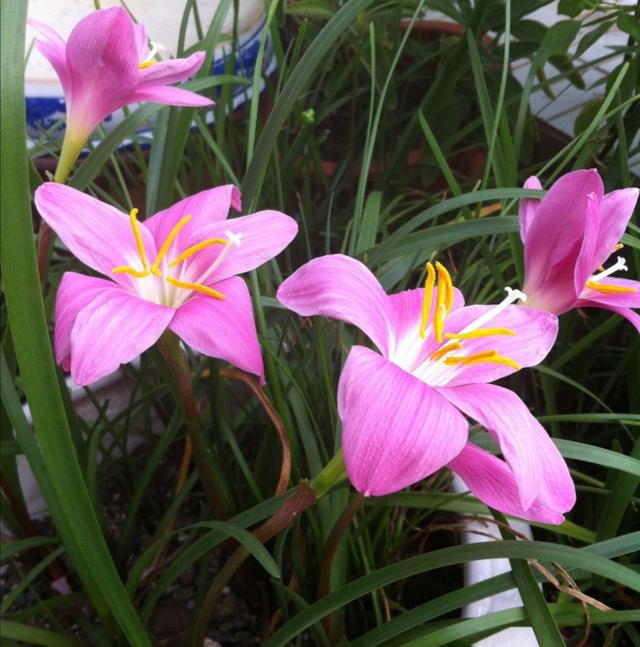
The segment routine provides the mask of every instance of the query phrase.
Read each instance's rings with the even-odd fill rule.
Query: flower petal
[[[202,229],[210,224],[225,220],[232,206],[236,211],[241,211],[241,192],[233,185],[229,184],[212,188],[187,197],[146,219],[144,223],[155,239],[157,247],[161,246],[171,231],[182,218],[188,215],[192,217],[187,225],[179,231],[169,251],[169,256],[175,256],[190,246],[203,240]]]
[[[536,500],[530,508],[524,510],[521,505],[515,480],[513,474],[505,462],[469,442],[460,453],[449,463],[449,467],[462,478],[467,486],[475,496],[489,506],[504,513],[533,521],[557,525],[565,521],[562,512],[547,509],[543,504]]]
[[[132,22],[126,11],[121,6],[91,12],[75,26],[70,35],[66,47],[66,61],[72,77],[72,92],[70,97],[65,97],[70,120],[77,120],[87,129],[91,130],[112,112],[128,103],[130,94],[135,88],[138,81],[138,66],[136,40]]]
[[[409,372],[411,372],[428,357],[427,345],[420,335],[424,297],[424,287],[393,294],[388,296],[389,304],[393,314],[393,328],[394,334],[393,347],[390,351],[389,359]],[[458,289],[454,288],[452,311],[464,307],[464,297]],[[431,306],[427,321],[432,322],[435,310],[438,291],[437,286],[432,294]],[[432,335],[432,328],[430,324],[425,331],[427,335]]]
[[[525,270],[525,293],[536,300],[536,307],[558,313],[572,307],[577,295],[574,283],[574,267],[579,254],[589,221],[586,216],[589,194],[594,194],[596,202],[601,201],[603,194],[602,180],[594,169],[568,173],[555,182],[538,206],[535,218],[529,223],[524,254]]]
[[[71,375],[75,382],[81,385],[88,385],[116,370],[120,365],[129,362],[146,350],[158,340],[173,318],[175,311],[171,308],[155,304],[133,295],[122,289],[106,290],[77,314],[71,333]]]
[[[69,92],[70,88],[69,82],[70,80],[65,58],[65,52],[66,44],[63,38],[53,29],[46,24],[28,17],[27,24],[39,32],[46,40],[36,39],[35,46],[51,64],[59,78],[65,92]]]
[[[112,269],[126,264],[140,270],[142,266],[136,242],[128,216],[113,207],[70,187],[53,182],[48,182],[41,185],[35,192],[35,203],[42,217],[56,233],[73,254],[86,265],[119,283],[124,286],[131,286],[133,279],[125,274],[113,274]],[[156,253],[156,246],[151,234],[141,222],[139,227],[147,257],[151,263]]]
[[[134,23],[133,26],[135,43],[136,45],[137,59],[139,63],[146,59],[149,53],[148,40],[145,27],[140,23]]]
[[[548,434],[515,393],[503,387],[487,384],[477,384],[440,389],[440,393],[452,404],[485,427],[497,442],[514,476],[522,509],[528,509],[538,500],[548,509],[561,512],[571,509],[575,502],[575,488],[566,464]]]
[[[253,315],[251,298],[247,286],[241,278],[234,277],[215,284],[215,289],[223,293],[226,299],[220,300],[206,295],[196,294],[178,309],[170,326],[173,331],[195,350],[205,355],[222,359],[242,369],[258,376],[264,382],[264,368]]]
[[[205,53],[200,51],[195,53],[187,58],[174,59],[156,62],[150,66],[140,70],[140,87],[163,85],[171,84],[183,81],[195,75],[204,61],[205,57]]]
[[[575,262],[574,272],[574,282],[575,292],[578,296],[584,287],[595,266],[594,261],[597,249],[600,226],[600,213],[599,209],[600,203],[594,194],[587,195],[587,202],[585,216],[585,227],[584,234],[579,252]]]
[[[384,355],[388,356],[392,342],[394,314],[387,296],[377,279],[365,265],[353,258],[339,254],[317,257],[301,267],[282,283],[276,294],[277,298],[281,303],[301,316],[310,316],[319,315],[347,322],[361,329],[374,343]]]
[[[519,213],[520,235],[522,242],[525,243],[528,230],[535,216],[541,199],[522,198],[519,203]],[[523,186],[524,189],[542,190],[542,185],[537,177],[531,175],[525,182]]]
[[[456,357],[468,356],[485,351],[494,350],[499,356],[511,359],[521,368],[536,365],[546,357],[557,337],[558,327],[557,317],[548,312],[513,305],[507,307],[482,328],[504,328],[514,331],[515,335],[494,335],[463,340],[461,349],[449,352],[442,360],[424,362],[413,374],[434,386],[457,386],[467,384],[491,382],[513,373],[516,369],[508,365],[490,362],[467,365],[447,365],[444,359]],[[496,306],[474,305],[452,311],[446,319],[444,328],[445,344],[455,340],[447,340],[445,335],[460,333],[465,327]],[[428,356],[440,347],[431,334],[425,341],[425,352]]]
[[[65,370],[69,370],[71,357],[71,334],[77,315],[97,298],[111,291],[120,291],[124,289],[113,282],[72,272],[66,272],[63,276],[56,295],[54,341],[56,360]]]
[[[467,440],[468,426],[463,416],[438,393],[377,353],[362,346],[353,346],[346,361],[340,380],[338,391],[338,407],[343,426],[343,445],[346,470],[353,485],[366,495],[386,495],[417,482],[441,468],[461,450]]]
[[[214,102],[206,97],[200,95],[191,91],[176,87],[168,86],[144,85],[135,89],[129,97],[127,103],[143,102],[146,101],[173,106],[196,107],[213,106]]]
[[[591,271],[604,264],[612,253],[622,237],[635,208],[640,192],[639,188],[626,188],[609,193],[604,196],[600,204],[600,226],[596,253],[593,260]]]
[[[602,281],[602,285],[610,285],[635,290],[634,292],[629,292],[605,294],[589,288],[585,288],[581,294],[576,306],[580,308],[597,308],[606,309],[615,312],[629,320],[632,325],[640,332],[640,317],[629,308],[640,308],[640,282],[632,280],[608,277]]]

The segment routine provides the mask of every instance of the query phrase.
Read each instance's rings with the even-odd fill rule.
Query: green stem
[[[165,361],[174,383],[177,404],[182,409],[185,421],[185,425],[193,446],[193,454],[202,484],[214,517],[218,519],[225,519],[227,515],[226,509],[218,492],[215,479],[208,461],[209,451],[203,437],[199,422],[197,403],[194,398],[191,374],[187,363],[187,359],[179,344],[179,338],[173,333],[167,330],[158,343],[158,347]]]
[[[330,489],[346,480],[347,476],[345,470],[343,450],[339,449],[338,451],[317,476],[310,481],[310,486],[314,491],[318,499],[322,498]]]

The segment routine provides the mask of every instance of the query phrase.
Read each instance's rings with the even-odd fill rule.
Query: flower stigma
[[[159,43],[150,40],[151,47],[150,52],[144,60],[138,64],[138,68],[141,70],[149,67],[159,62],[155,60],[155,56],[159,53],[158,52],[165,49],[165,47]]]
[[[624,257],[618,256],[616,263],[607,269],[604,269],[597,274],[593,275],[590,279],[586,281],[585,287],[603,294],[634,293],[638,290],[630,287],[608,284],[601,284],[600,281],[618,271],[629,271]],[[616,247],[614,251],[621,249],[620,245]]]

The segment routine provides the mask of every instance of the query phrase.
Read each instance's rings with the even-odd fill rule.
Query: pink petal
[[[168,253],[169,257],[176,256],[187,248],[205,239],[202,233],[203,228],[213,223],[225,220],[232,206],[236,211],[241,211],[241,198],[240,191],[234,186],[229,184],[202,191],[184,199],[146,219],[144,223],[155,239],[157,247],[161,246],[171,231],[182,218],[188,215],[192,217],[187,225],[179,231]]]
[[[585,283],[595,267],[594,260],[597,250],[600,226],[600,203],[594,194],[587,195],[587,206],[585,216],[585,228],[581,246],[576,261],[574,269],[574,285],[576,294],[579,295],[585,285]]]
[[[69,80],[69,75],[66,64],[65,55],[66,44],[64,40],[56,31],[40,21],[28,18],[27,23],[41,34],[47,40],[36,39],[35,46],[52,65],[61,82],[65,93],[70,90]]]
[[[173,331],[195,350],[205,355],[222,359],[242,369],[258,376],[264,382],[264,369],[253,315],[251,298],[245,282],[237,276],[215,284],[215,289],[225,294],[225,300],[220,300],[206,295],[196,294],[178,309],[170,326]]]
[[[134,23],[133,26],[138,63],[140,63],[147,58],[149,51],[148,40],[145,28],[141,23]]]
[[[558,313],[571,307],[577,296],[574,284],[574,267],[580,251],[588,222],[586,217],[589,194],[593,194],[598,203],[604,194],[602,182],[596,170],[569,172],[555,182],[538,206],[535,218],[528,225],[524,257],[525,265],[525,293],[532,298],[532,306]]]
[[[522,368],[538,364],[546,357],[557,337],[558,327],[557,317],[551,313],[535,310],[521,306],[509,306],[481,328],[504,328],[514,331],[515,335],[494,335],[463,340],[461,350],[451,351],[444,357],[468,356],[484,351],[495,350],[499,356],[511,359]],[[463,366],[449,366],[446,373],[438,369],[439,378],[437,384],[441,386],[457,386],[467,384],[491,382],[513,373],[516,369],[507,365],[496,363],[482,363]],[[451,312],[445,321],[444,333],[458,333],[494,306],[472,305]],[[433,385],[434,362],[427,362],[415,371],[416,376]],[[440,347],[432,333],[425,342],[425,352],[428,356]],[[445,344],[454,341],[445,339]]]
[[[640,316],[631,310],[631,308],[640,308],[640,282],[632,280],[609,277],[602,280],[602,284],[614,285],[633,289],[636,292],[612,294],[604,294],[586,287],[581,294],[576,306],[580,308],[598,308],[610,310],[629,320],[632,325],[640,332]]]
[[[519,203],[519,213],[520,235],[522,242],[525,243],[528,230],[535,216],[541,199],[522,198]],[[524,189],[542,190],[542,186],[537,177],[531,176],[526,181],[523,186]]]
[[[519,517],[534,521],[556,525],[565,521],[562,512],[547,509],[543,504],[536,500],[530,508],[524,510],[521,505],[517,487],[513,474],[507,465],[501,460],[472,444],[468,443],[460,453],[449,463],[449,467],[461,477],[467,486],[475,496],[489,506],[510,515]]]
[[[343,426],[343,447],[347,474],[355,487],[366,495],[386,495],[417,482],[436,471],[451,460],[464,446],[468,433],[468,426],[463,416],[436,391],[375,352],[362,346],[353,346],[346,361],[340,380],[338,391],[338,407]]]
[[[92,12],[75,26],[70,35],[66,47],[66,60],[71,75],[72,89],[70,96],[66,96],[69,119],[90,131],[112,112],[127,104],[130,96],[138,81],[138,67],[136,39],[131,19],[122,6]]]
[[[157,62],[150,66],[140,70],[140,87],[163,85],[171,84],[183,81],[188,79],[195,75],[204,62],[205,56],[205,52],[197,52],[187,58],[183,59],[175,59]]]
[[[142,102],[146,101],[173,106],[198,107],[211,106],[215,103],[208,98],[187,90],[176,87],[166,86],[142,86],[135,89],[129,97],[127,103]]]
[[[158,340],[173,318],[175,311],[171,308],[155,304],[130,294],[122,289],[109,289],[96,298],[77,314],[71,333],[71,375],[75,382],[81,385],[87,385],[113,372],[122,364],[129,362],[153,345]]]
[[[451,388],[440,389],[440,393],[456,407],[484,426],[497,441],[515,479],[522,509],[528,509],[538,500],[548,509],[560,512],[568,511],[575,504],[575,488],[564,460],[544,429],[517,395],[508,389],[491,384],[476,384]]]
[[[202,234],[205,238],[218,237],[227,239],[234,238],[238,240],[238,244],[230,243],[231,247],[228,253],[218,268],[212,275],[212,280],[219,281],[256,268],[273,258],[286,248],[296,235],[298,231],[298,226],[294,219],[277,211],[262,211],[254,214],[232,219],[203,228]],[[206,253],[199,256],[199,260],[203,260],[207,264]]]
[[[317,257],[301,267],[282,283],[276,294],[277,298],[281,303],[301,316],[310,316],[319,315],[347,322],[359,328],[369,337],[385,356],[389,355],[393,336],[393,326],[395,315],[388,298],[380,284],[367,267],[353,258],[339,254]]]
[[[427,346],[420,335],[420,330],[424,297],[424,287],[393,294],[388,296],[389,303],[393,314],[393,328],[394,334],[393,347],[390,351],[389,359],[411,373],[420,364],[427,359]],[[464,306],[464,297],[458,289],[454,288],[454,297],[452,310],[456,310]],[[431,308],[426,321],[431,322],[435,311],[438,288],[436,288],[432,296]],[[426,330],[426,335],[432,335],[432,328],[429,324]]]
[[[71,357],[71,334],[77,315],[96,299],[110,292],[123,290],[123,288],[113,282],[72,272],[66,272],[63,276],[56,294],[54,342],[56,360],[65,370],[69,370]]]
[[[75,256],[88,266],[126,287],[131,286],[133,278],[125,274],[113,274],[112,270],[117,266],[130,265],[139,270],[142,266],[135,239],[128,216],[111,206],[68,186],[52,182],[45,182],[35,192],[35,203],[41,215]],[[140,230],[149,262],[153,262],[156,254],[156,248],[152,235],[141,222]]]
[[[628,188],[611,192],[605,195],[600,204],[600,226],[596,252],[591,271],[605,263],[622,237],[635,208],[640,192],[639,188]]]

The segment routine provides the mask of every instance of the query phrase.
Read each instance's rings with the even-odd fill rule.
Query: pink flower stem
[[[194,397],[191,374],[189,369],[184,351],[180,348],[179,340],[172,332],[167,331],[158,342],[158,347],[170,373],[173,383],[177,403],[183,412],[185,424],[200,478],[214,518],[219,519],[224,519],[228,516],[226,508],[216,486],[216,482],[207,458],[210,454],[202,435],[199,421],[197,404]],[[191,452],[188,442],[185,446],[185,452]]]

